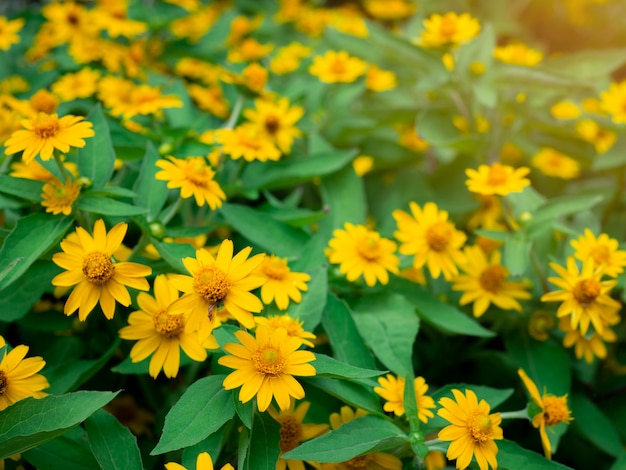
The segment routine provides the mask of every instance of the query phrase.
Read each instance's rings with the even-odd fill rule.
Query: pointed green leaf
[[[37,468],[51,470],[93,470],[99,468],[98,462],[95,459],[87,443],[87,436],[82,428],[76,427],[68,431],[63,435],[52,440],[44,443],[22,454],[22,457]]]
[[[85,424],[88,435],[89,443],[93,453],[101,468],[111,469],[136,470],[143,470],[142,461],[136,438],[127,427],[121,425],[114,416],[102,410],[98,410],[86,420]]]
[[[280,453],[279,440],[280,442],[280,424],[276,421],[267,413],[255,413],[253,424],[250,434],[250,444],[247,455],[245,468],[249,470],[275,470]]]
[[[596,405],[583,395],[578,393],[572,393],[569,406],[570,406],[574,420],[572,424],[587,440],[606,453],[617,458],[623,452],[623,447],[618,434],[612,423]]]
[[[305,384],[313,386],[331,395],[356,408],[360,408],[371,413],[378,414],[382,414],[382,409],[380,403],[380,398],[373,392],[373,388],[377,383],[362,381],[369,384],[367,386],[361,383],[351,382],[344,380],[338,380],[334,378],[320,377],[308,377],[300,380]]]
[[[557,462],[548,460],[542,455],[523,448],[514,442],[505,439],[496,441],[499,450],[497,455],[498,467],[503,470],[516,470],[520,469],[529,470],[566,470],[570,468]]]
[[[0,175],[0,192],[38,203],[41,202],[41,195],[44,182],[28,179],[12,177],[7,175]]]
[[[356,224],[364,224],[366,219],[367,207],[363,179],[356,174],[352,166],[347,166],[341,170],[323,179],[321,189],[323,201],[329,212],[327,218],[320,221],[320,231],[330,237],[334,229],[343,228],[346,222],[350,222]]]
[[[316,360],[312,363],[316,370],[316,376],[340,378],[352,379],[369,378],[379,376],[386,372],[377,370],[360,368],[347,363],[341,362],[327,355],[316,353]]]
[[[134,200],[136,205],[147,209],[146,216],[149,222],[154,221],[165,204],[168,195],[167,182],[155,178],[156,173],[161,170],[155,164],[161,157],[158,153],[152,142],[148,142],[137,179],[133,187],[134,191],[137,195]]]
[[[292,303],[289,307],[289,314],[294,318],[303,322],[303,328],[307,331],[311,332],[318,326],[321,321],[323,311],[326,305],[324,301],[327,296],[328,285],[327,276],[327,270],[322,266],[310,271],[311,280],[307,284],[308,290],[302,293],[302,301],[299,303]]]
[[[112,199],[107,197],[85,193],[79,197],[75,203],[75,207],[90,213],[112,216],[129,216],[143,214],[147,213],[147,209]]]
[[[195,258],[196,254],[196,249],[191,244],[185,243],[176,243],[160,242],[153,239],[152,242],[156,249],[164,260],[177,271],[181,273],[188,274],[187,270],[181,260],[186,257],[191,257]]]
[[[92,183],[92,188],[96,189],[104,187],[108,182],[113,174],[116,155],[112,143],[110,135],[109,127],[107,123],[100,103],[87,114],[85,120],[93,123],[94,136],[85,139],[86,146],[77,150],[77,162],[80,176],[87,177]]]

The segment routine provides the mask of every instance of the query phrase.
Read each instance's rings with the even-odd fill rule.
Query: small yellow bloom
[[[571,246],[577,251],[573,254],[577,259],[584,261],[589,258],[593,259],[596,268],[602,268],[603,273],[611,277],[616,277],[623,272],[626,265],[626,251],[619,249],[619,244],[617,240],[609,237],[606,233],[601,233],[597,238],[590,229],[586,228],[583,234],[576,240],[571,241]]]
[[[330,50],[323,56],[314,56],[313,63],[309,68],[309,73],[319,78],[322,82],[329,83],[350,83],[354,81],[365,73],[367,68],[366,62],[358,58],[350,56],[346,51],[334,51]]]
[[[499,46],[494,49],[494,57],[500,61],[509,64],[532,67],[540,63],[544,55],[539,51],[531,48],[522,43],[517,42],[503,46]]]
[[[455,65],[454,56],[449,52],[447,52],[442,55],[442,62],[445,68],[449,71],[453,71],[455,69]]]
[[[29,98],[29,103],[35,113],[42,112],[47,114],[51,114],[55,112],[60,101],[51,93],[44,89],[40,89],[34,94]]]
[[[387,21],[394,20],[399,20],[410,17],[416,10],[416,5],[410,1],[404,0],[365,0],[364,5],[365,10],[373,17],[379,19]]]
[[[502,225],[501,220],[503,216],[502,206],[498,196],[477,194],[476,198],[480,201],[481,205],[476,211],[472,213],[467,223],[467,228],[473,230],[477,228],[496,229]]]
[[[479,34],[481,28],[478,20],[474,18],[468,13],[459,14],[452,12],[448,12],[443,15],[435,14],[424,20],[424,29],[421,34],[420,43],[423,47],[432,48],[436,47],[458,45],[469,41]]]
[[[426,470],[445,470],[447,461],[443,452],[431,450],[424,459],[424,465]]]
[[[209,453],[203,452],[197,455],[195,470],[214,470],[214,467],[212,459]],[[174,462],[170,462],[165,464],[166,470],[188,470],[180,464]],[[234,467],[229,463],[228,463],[221,467],[221,470],[234,470]]]
[[[376,92],[381,92],[391,90],[397,86],[397,79],[395,74],[390,71],[383,70],[374,65],[369,65],[366,76],[366,88]]]
[[[70,101],[79,98],[87,98],[93,96],[97,90],[97,82],[100,77],[100,71],[88,68],[84,68],[79,71],[74,73],[68,73],[60,77],[51,87],[52,91],[64,101]]]
[[[599,360],[607,358],[607,349],[605,343],[609,342],[613,343],[617,341],[617,335],[610,327],[605,326],[601,334],[596,331],[592,334],[582,335],[578,328],[572,328],[570,317],[562,317],[559,323],[559,329],[566,333],[563,339],[563,346],[567,348],[574,347],[575,355],[578,360],[584,358],[587,363],[592,364],[596,356]],[[617,315],[613,323],[619,323],[620,319]]]
[[[281,156],[281,152],[277,146],[273,143],[273,139],[263,133],[255,126],[249,123],[245,123],[233,129],[221,129],[216,132],[217,136],[217,140],[221,145],[222,152],[234,160],[241,158],[249,162],[257,160],[263,162],[268,160],[273,161],[279,160]]]
[[[302,299],[302,292],[308,290],[307,282],[310,281],[310,275],[304,273],[292,272],[288,266],[286,259],[273,255],[266,256],[259,269],[259,274],[265,277],[266,281],[261,288],[261,297],[264,303],[268,306],[273,300],[281,311],[288,308],[290,299],[296,303],[300,303]]]
[[[568,100],[564,100],[556,103],[550,108],[550,112],[553,117],[560,120],[570,120],[575,119],[579,117],[581,113],[580,108],[573,102]]]
[[[406,381],[403,377],[388,374],[384,377],[379,377],[378,380],[380,387],[374,387],[374,392],[381,396],[386,401],[383,407],[384,411],[392,412],[397,416],[401,416],[405,414],[404,398],[405,385]],[[429,388],[423,377],[416,377],[414,381],[415,394],[419,420],[424,423],[427,423],[428,419],[433,418],[435,414],[430,410],[436,407],[433,399],[426,394]]]
[[[14,20],[8,20],[8,18],[4,16],[0,16],[0,50],[9,50],[12,44],[16,44],[21,40],[18,34],[26,22],[22,17]]]
[[[258,61],[266,57],[274,48],[273,44],[262,44],[252,38],[246,38],[239,44],[229,50],[227,60],[234,63],[247,61],[248,62]]]
[[[555,326],[555,320],[553,315],[543,311],[535,311],[529,320],[528,329],[530,336],[539,341],[544,341],[548,339],[549,333]],[[569,320],[567,318],[563,318]]]
[[[45,209],[47,213],[70,215],[72,212],[72,205],[78,197],[80,190],[80,183],[77,181],[72,181],[68,178],[64,184],[59,179],[55,177],[52,181],[45,184],[42,189],[42,205]]]
[[[374,162],[374,158],[370,156],[364,155],[360,155],[355,158],[352,163],[354,169],[356,174],[360,176],[363,176],[369,172],[373,168]]]
[[[524,187],[530,185],[530,181],[526,177],[530,171],[530,168],[522,167],[517,169],[497,162],[490,165],[480,165],[478,170],[470,169],[466,169],[465,172],[469,179],[466,181],[469,191],[483,195],[495,195],[504,196],[510,193],[522,191]]]
[[[5,348],[0,365],[0,411],[5,409],[14,403],[28,397],[40,398],[46,395],[42,390],[49,387],[47,379],[42,375],[37,373],[46,365],[45,361],[39,356],[24,358],[29,350],[28,346],[20,345],[7,352]],[[1,336],[3,346],[5,345],[4,340]]]
[[[611,83],[609,90],[602,92],[600,96],[601,105],[600,103],[601,110],[611,115],[613,122],[617,124],[626,122],[626,80],[616,83]]]
[[[271,315],[267,317],[259,316],[255,316],[255,321],[258,327],[259,326],[267,327],[270,331],[270,333],[279,328],[282,328],[286,330],[289,337],[296,337],[300,339],[305,346],[314,347],[314,343],[310,340],[316,340],[316,335],[304,330],[302,326],[303,322],[293,318],[288,314],[283,315]]]
[[[590,119],[584,119],[577,123],[576,128],[576,133],[585,141],[593,145],[597,153],[600,154],[604,153],[612,147],[616,140],[617,136],[615,132],[602,128],[594,121]]]
[[[577,178],[580,174],[580,164],[575,160],[552,148],[545,147],[540,149],[538,153],[533,156],[531,161],[533,166],[539,169],[545,175],[563,179],[570,179]]]
[[[289,153],[293,144],[294,139],[302,135],[301,131],[295,126],[304,114],[304,108],[297,105],[291,107],[288,98],[281,98],[275,101],[258,99],[254,101],[255,109],[245,109],[242,114],[250,123],[253,128],[259,131],[260,135],[268,139],[282,151],[285,155]]]

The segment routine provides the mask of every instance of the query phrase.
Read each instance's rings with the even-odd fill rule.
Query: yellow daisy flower
[[[366,89],[377,92],[381,92],[391,90],[397,86],[397,77],[393,72],[380,69],[380,68],[375,65],[369,65],[367,70],[366,79]]]
[[[388,272],[398,273],[399,260],[395,254],[396,248],[396,243],[388,239],[381,237],[379,233],[369,230],[364,225],[356,225],[346,222],[343,229],[337,229],[333,232],[334,238],[329,241],[329,247],[324,251],[331,264],[340,264],[339,269],[341,273],[346,275],[347,279],[352,282],[361,276],[363,276],[367,285],[371,287],[378,282],[384,285],[388,283],[389,279]]]
[[[530,172],[529,168],[523,167],[515,169],[513,167],[496,162],[491,165],[480,165],[478,170],[470,169],[466,169],[465,172],[469,179],[466,182],[469,191],[483,195],[497,195],[504,196],[510,193],[517,192],[521,192],[526,186],[530,185],[530,181],[524,177]]]
[[[493,54],[494,58],[504,63],[522,66],[526,66],[530,67],[535,66],[541,62],[543,55],[540,51],[531,48],[524,44],[519,42],[515,42],[504,46],[498,46],[494,49]]]
[[[626,123],[626,80],[616,83],[612,83],[607,91],[602,92],[600,95],[600,106],[601,110],[611,115],[613,123]]]
[[[583,119],[576,124],[576,133],[585,141],[593,145],[598,154],[603,154],[611,148],[617,139],[616,133],[602,128],[594,121],[590,119]]]
[[[563,339],[563,346],[567,348],[574,347],[575,357],[580,360],[584,357],[587,363],[592,364],[595,357],[599,359],[605,359],[607,356],[607,349],[605,343],[610,342],[612,343],[617,341],[617,336],[615,332],[606,325],[601,334],[595,331],[590,335],[584,335],[576,328],[572,328],[570,317],[562,317],[559,323],[559,329],[566,333]],[[615,317],[615,324],[620,321],[619,315]]]
[[[544,175],[560,178],[566,180],[576,178],[580,175],[580,164],[575,160],[552,148],[542,148],[531,158],[532,165],[540,170]]]
[[[140,310],[131,313],[128,319],[129,326],[122,328],[119,332],[120,338],[130,340],[138,340],[130,351],[131,362],[139,362],[152,355],[149,367],[149,373],[155,379],[161,369],[168,378],[176,377],[179,371],[180,359],[180,348],[194,361],[203,362],[207,356],[205,348],[200,344],[197,332],[186,331],[185,325],[188,314],[169,314],[169,306],[178,298],[178,291],[168,280],[166,275],[161,274],[156,277],[154,283],[154,297],[142,292],[136,297]],[[215,348],[219,347],[215,341]]]
[[[141,290],[149,290],[149,285],[145,277],[153,273],[150,267],[130,262],[116,262],[112,259],[113,253],[120,247],[129,225],[123,222],[114,226],[108,234],[103,219],[95,221],[92,237],[83,227],[77,227],[75,238],[69,236],[60,243],[63,252],[55,253],[52,258],[53,262],[67,271],[54,277],[51,282],[54,286],[67,287],[75,286],[64,306],[64,313],[69,316],[78,309],[79,321],[84,321],[98,302],[106,318],[113,319],[116,301],[125,306],[130,306],[131,299],[126,286]]]
[[[424,459],[424,464],[425,470],[443,470],[447,467],[447,463],[444,452],[430,450]]]
[[[207,163],[204,157],[199,156],[195,156],[179,159],[169,155],[166,160],[162,159],[157,161],[156,164],[161,170],[155,174],[155,179],[167,181],[167,188],[180,188],[180,196],[183,198],[189,198],[193,196],[197,205],[202,206],[206,204],[213,210],[222,206],[222,201],[226,200],[226,196],[219,184],[214,179],[215,173]]]
[[[597,238],[588,227],[581,236],[576,240],[571,240],[571,246],[576,250],[574,257],[584,262],[587,258],[592,258],[596,268],[603,267],[603,273],[611,277],[616,277],[623,272],[626,265],[626,251],[619,250],[619,245],[617,240],[609,237],[606,233],[601,233]]]
[[[42,160],[49,160],[53,155],[53,150],[57,149],[65,153],[69,151],[70,147],[76,147],[81,148],[85,146],[84,138],[93,137],[94,133],[91,122],[85,121],[82,116],[69,115],[59,118],[57,114],[48,114],[39,112],[35,117],[20,122],[24,128],[13,132],[10,138],[5,142],[5,155],[10,155],[23,150],[22,158],[27,164],[39,154]]]
[[[460,305],[465,305],[473,302],[473,313],[476,318],[483,315],[492,303],[504,310],[512,310],[521,311],[522,307],[516,299],[530,299],[531,295],[521,282],[507,281],[508,271],[501,263],[501,253],[494,249],[489,258],[479,246],[468,247],[464,249],[465,260],[459,265],[466,274],[459,275],[454,278],[452,289],[464,292],[460,300]]]
[[[55,112],[59,104],[59,100],[51,93],[44,89],[40,89],[34,94],[29,98],[29,103],[32,109],[35,113],[42,112],[47,114],[51,114]]]
[[[248,62],[258,61],[264,58],[270,54],[274,47],[274,45],[270,43],[266,44],[262,44],[252,38],[246,38],[235,47],[231,47],[228,53],[227,60],[234,63],[247,61]]]
[[[400,376],[397,377],[392,374],[388,374],[384,377],[379,377],[377,380],[381,387],[374,387],[374,391],[386,401],[383,407],[384,411],[388,412],[392,412],[397,416],[401,416],[405,414],[404,400],[405,382],[405,378]],[[429,388],[423,377],[416,377],[414,383],[418,415],[420,421],[427,423],[428,419],[433,418],[434,414],[430,409],[437,407],[431,397],[426,394]]]
[[[279,328],[272,332],[267,328],[260,326],[256,329],[255,337],[242,330],[236,331],[235,335],[241,344],[229,343],[222,348],[230,355],[223,356],[218,360],[219,364],[236,370],[227,376],[222,384],[227,391],[241,386],[239,394],[239,399],[242,403],[246,403],[256,396],[259,411],[266,411],[274,397],[281,410],[288,410],[291,403],[291,397],[298,399],[304,398],[305,391],[294,376],[314,376],[316,372],[315,368],[309,363],[315,360],[315,355],[311,352],[297,349],[302,345],[302,341],[295,337],[289,337],[285,329]]]
[[[0,50],[8,50],[14,44],[19,43],[20,37],[18,34],[26,22],[22,17],[14,20],[8,20],[8,18],[4,16],[0,16]]]
[[[70,101],[79,98],[87,98],[93,96],[97,90],[97,83],[100,76],[100,71],[88,68],[84,68],[77,72],[65,74],[58,79],[51,87],[52,92],[59,96],[64,101]]]
[[[250,291],[262,285],[265,279],[257,274],[256,270],[263,261],[265,255],[259,254],[247,259],[253,248],[247,247],[233,256],[233,241],[226,239],[221,244],[214,258],[207,249],[196,249],[196,258],[186,257],[181,261],[191,275],[172,275],[171,280],[175,287],[185,294],[170,306],[170,314],[190,313],[188,324],[190,329],[208,328],[207,334],[213,329],[215,313],[223,305],[234,318],[246,328],[253,328],[255,324],[252,312],[259,313],[263,307],[261,301]]]
[[[11,171],[9,175],[15,178],[19,178],[30,179],[50,183],[56,180],[56,176],[47,169],[36,160],[32,160],[27,163],[20,161],[11,164]]]
[[[230,113],[230,110],[228,102],[224,97],[222,87],[218,84],[212,84],[207,87],[193,83],[185,85],[190,96],[198,107],[203,111],[207,111],[214,115],[223,119],[226,119]]]
[[[411,215],[401,210],[395,210],[392,214],[397,223],[398,229],[393,235],[402,243],[399,249],[400,253],[407,255],[415,255],[413,266],[417,268],[427,266],[433,278],[437,278],[443,273],[445,280],[449,280],[458,273],[457,264],[463,260],[461,249],[467,238],[463,232],[456,230],[454,224],[448,220],[448,212],[439,210],[435,203],[429,202],[425,204],[423,209],[414,202],[410,202]]]
[[[265,258],[259,269],[258,273],[264,276],[267,279],[261,288],[261,299],[268,306],[273,300],[281,311],[288,308],[290,299],[298,304],[302,299],[302,293],[308,290],[307,282],[310,281],[310,275],[303,273],[292,272],[288,266],[287,260],[274,255],[270,255]]]
[[[367,66],[366,62],[358,58],[350,56],[346,51],[335,51],[329,50],[322,56],[314,56],[312,65],[309,68],[309,73],[314,76],[318,77],[322,82],[329,83],[351,83],[355,81],[366,72]]]
[[[371,171],[374,165],[374,158],[370,156],[366,155],[360,155],[356,157],[352,162],[353,168],[355,172],[358,176],[363,176]]]
[[[267,317],[255,316],[255,321],[257,325],[260,325],[268,328],[271,332],[279,328],[285,329],[289,337],[296,337],[300,339],[305,346],[314,347],[314,344],[311,340],[316,340],[316,335],[306,331],[302,328],[303,322],[293,318],[288,314],[283,315],[271,315]]]
[[[551,459],[551,445],[547,435],[546,428],[562,423],[568,424],[573,419],[567,404],[567,394],[559,397],[544,392],[543,397],[534,382],[530,379],[523,369],[518,369],[518,373],[524,384],[532,400],[538,409],[531,407],[528,412],[533,414],[532,420],[532,424],[535,428],[539,428],[542,444],[546,458]]]
[[[550,108],[550,114],[555,118],[561,120],[568,120],[575,119],[579,117],[581,113],[580,108],[573,102],[568,100],[564,100],[556,103]]]
[[[301,131],[295,126],[296,122],[304,115],[304,109],[300,106],[290,106],[288,98],[281,98],[274,102],[260,99],[255,100],[255,109],[247,109],[243,111],[243,116],[248,119],[254,128],[258,129],[261,135],[270,139],[283,153],[288,154],[293,144],[294,138],[302,136]]]
[[[500,226],[503,215],[502,205],[498,197],[494,195],[489,195],[477,194],[476,198],[480,201],[481,205],[478,209],[471,214],[467,222],[467,228],[471,230],[478,228],[493,229]]]
[[[211,456],[207,452],[203,452],[197,455],[195,470],[214,470],[213,462]],[[186,467],[174,462],[170,462],[165,464],[166,470],[187,470]],[[228,463],[221,467],[221,470],[234,470],[234,467],[229,463]]]
[[[9,406],[18,401],[28,397],[40,398],[48,394],[41,390],[50,387],[47,379],[42,375],[37,373],[46,365],[45,361],[39,356],[24,358],[29,350],[28,346],[23,345],[19,345],[7,353],[6,348],[0,363],[0,411],[5,409]]]
[[[72,205],[78,197],[80,190],[80,183],[77,181],[72,181],[68,178],[64,184],[57,178],[50,182],[43,185],[41,197],[42,197],[42,205],[45,209],[47,213],[70,215],[72,212]]]
[[[557,318],[570,316],[572,327],[580,329],[581,334],[586,334],[591,323],[596,331],[601,334],[604,330],[606,324],[612,324],[621,304],[610,297],[609,292],[618,282],[614,280],[606,281],[600,281],[603,274],[602,269],[595,269],[593,258],[587,258],[583,263],[580,271],[574,257],[568,257],[567,262],[567,269],[555,263],[549,264],[561,277],[549,277],[548,281],[562,289],[544,294],[540,299],[545,302],[558,301],[562,302],[557,311]]]
[[[271,138],[261,133],[257,127],[250,124],[244,124],[232,129],[223,129],[216,131],[217,140],[221,147],[222,152],[234,160],[241,158],[249,162],[256,160],[264,162],[268,160],[275,161],[279,160],[281,155],[280,151],[274,144]]]
[[[432,48],[444,46],[458,45],[469,41],[479,34],[481,28],[479,22],[468,13],[458,14],[453,12],[449,12],[442,15],[438,14],[434,14],[423,21],[424,27],[419,42],[423,47]]]
[[[363,5],[366,11],[373,17],[379,19],[388,21],[393,20],[398,20],[406,18],[412,15],[416,9],[416,5],[406,0],[365,0]]]
[[[493,441],[503,439],[500,413],[490,414],[490,405],[484,400],[478,401],[476,394],[471,390],[466,389],[464,393],[457,389],[453,389],[454,400],[446,396],[438,401],[441,407],[436,414],[451,423],[439,432],[438,439],[445,441],[451,441],[446,454],[447,458],[456,460],[456,468],[461,469],[468,468],[474,456],[481,470],[488,470],[490,466],[495,470],[498,466],[496,457],[498,452],[497,444]]]

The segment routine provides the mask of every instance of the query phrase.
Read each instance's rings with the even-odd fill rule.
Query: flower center
[[[230,288],[231,284],[226,274],[222,270],[215,266],[202,266],[200,270],[194,275],[193,287],[194,291],[204,299],[208,304],[216,304],[225,298]]]
[[[500,290],[502,286],[507,273],[506,269],[499,265],[491,265],[482,271],[479,277],[479,282],[482,288],[487,291],[492,293],[496,293]]]
[[[280,448],[283,453],[290,451],[299,445],[302,439],[302,424],[295,416],[286,416],[280,419],[281,428],[280,431],[281,439],[279,444]]]
[[[268,278],[276,280],[282,280],[286,277],[289,272],[289,269],[285,260],[275,256],[270,257],[272,258],[266,259],[265,263],[263,264],[262,271]]]
[[[448,16],[444,16],[441,23],[440,30],[440,34],[449,40],[456,34],[457,30],[457,26],[455,18]]]
[[[94,251],[85,256],[82,267],[82,271],[89,281],[90,282],[100,285],[106,283],[114,274],[115,270],[115,266],[110,257],[103,252],[98,251]]]
[[[340,76],[346,73],[346,65],[344,61],[342,60],[337,59],[332,62],[332,63],[330,68],[332,73]]]
[[[278,131],[280,127],[280,123],[277,117],[275,116],[268,116],[265,120],[265,128],[268,133],[272,135],[276,134]]]
[[[60,130],[60,126],[58,118],[56,115],[49,115],[44,113],[40,113],[32,122],[33,128],[33,132],[39,137],[43,139],[47,139],[56,136]]]
[[[378,234],[374,233],[369,233],[357,243],[356,249],[359,255],[369,261],[374,261],[380,258],[380,248]]]
[[[183,315],[173,315],[164,310],[163,310],[154,315],[154,322],[155,330],[160,334],[169,338],[178,337],[183,331],[185,326],[184,317]]]
[[[507,173],[504,167],[497,162],[490,167],[488,175],[487,180],[488,185],[493,186],[498,186],[502,185],[507,182],[508,177]]]
[[[596,265],[599,265],[610,262],[611,251],[610,248],[605,245],[598,245],[591,250],[591,255],[593,258]]]
[[[371,454],[367,454],[362,456],[356,457],[344,463],[350,469],[364,469],[368,468],[368,465],[373,458]]]
[[[471,436],[473,440],[477,443],[483,443],[488,441],[491,437],[491,428],[492,424],[489,416],[477,413],[468,418],[468,429]]]
[[[433,223],[426,231],[426,239],[427,243],[432,250],[440,252],[445,250],[450,243],[453,233],[453,227],[447,222],[440,222]]]
[[[187,166],[184,173],[185,179],[195,186],[202,188],[206,187],[208,181],[212,180],[211,170],[206,165],[202,160],[196,159]]]
[[[542,397],[545,421],[547,426],[551,426],[556,425],[562,422],[568,422],[571,420],[570,415],[570,411],[567,406],[567,395],[559,397],[550,395]]]
[[[253,364],[257,371],[263,374],[273,376],[275,377],[281,374],[285,365],[285,360],[280,353],[280,351],[269,345],[263,348],[259,348],[255,353],[252,359]]]
[[[582,306],[586,307],[596,299],[600,294],[601,290],[601,286],[599,282],[594,279],[584,279],[576,284],[573,290],[573,296]]]
[[[5,372],[0,370],[0,396],[4,395],[9,385],[7,376],[6,376]]]

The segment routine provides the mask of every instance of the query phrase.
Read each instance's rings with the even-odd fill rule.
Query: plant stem
[[[59,155],[55,152],[53,153],[54,159],[63,177],[65,183],[69,178],[70,179],[69,175]]]

